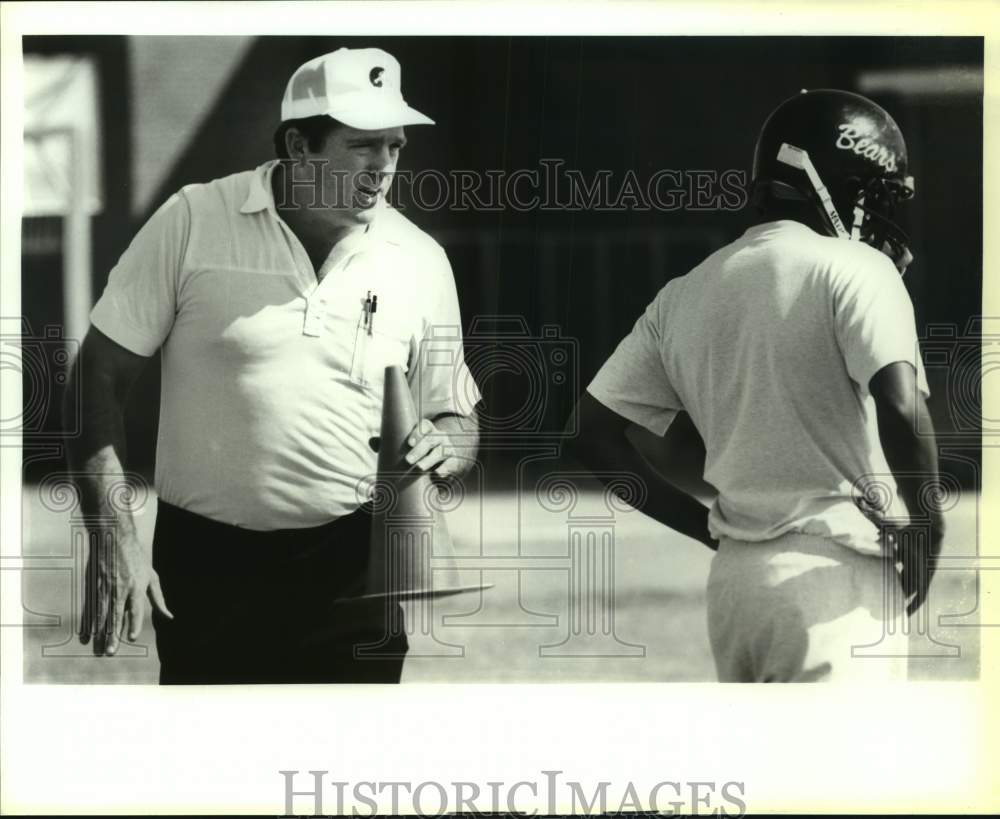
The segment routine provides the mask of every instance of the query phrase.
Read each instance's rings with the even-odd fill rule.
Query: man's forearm
[[[653,469],[625,436],[621,434],[613,440],[597,442],[590,441],[572,448],[570,453],[607,485],[615,473],[634,473],[643,484],[645,489],[644,496],[633,506],[646,515],[671,528],[706,545],[713,550],[717,548],[717,544],[711,537],[708,530],[708,517],[709,509],[694,497],[672,485]]]
[[[933,433],[929,414],[923,401],[917,401],[915,406],[909,413],[893,406],[877,406],[879,437],[888,464],[894,476],[901,496],[914,523],[919,523],[922,518],[928,518],[932,534],[939,537],[944,528],[943,517],[936,493],[926,491],[927,484],[938,480],[938,463],[936,439]]]
[[[125,503],[116,503],[114,499],[122,495],[120,491],[122,481],[125,480],[125,471],[117,454],[112,446],[107,446],[83,461],[79,466],[74,466],[75,480],[80,496],[81,506],[88,528],[95,533],[104,533],[115,536],[117,542],[132,538],[137,534],[130,508]]]
[[[134,536],[135,528],[130,510],[125,506],[113,503],[115,485],[124,480],[125,435],[123,413],[118,399],[106,390],[88,389],[84,386],[79,407],[70,398],[78,392],[74,389],[67,390],[67,399],[63,405],[64,424],[66,428],[74,428],[69,422],[78,414],[80,435],[67,440],[68,460],[74,473],[84,517],[92,531],[112,529],[117,536]],[[75,372],[73,378],[80,378]]]

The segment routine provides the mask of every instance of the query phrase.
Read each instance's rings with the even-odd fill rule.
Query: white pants
[[[904,615],[903,595],[897,573],[889,561],[876,556],[867,556],[822,537],[792,533],[763,543],[723,539],[712,563],[708,585],[708,618],[709,634],[719,679],[724,682],[758,682],[896,680],[906,679],[907,635],[903,633]]]

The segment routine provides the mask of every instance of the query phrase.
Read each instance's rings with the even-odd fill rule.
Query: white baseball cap
[[[335,51],[310,60],[296,70],[287,84],[281,106],[281,121],[321,115],[327,115],[353,128],[372,130],[419,124],[434,124],[433,120],[408,106],[401,95],[401,70],[399,62],[384,50],[374,48],[356,49],[341,48]]]

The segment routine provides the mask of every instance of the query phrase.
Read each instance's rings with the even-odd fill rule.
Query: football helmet
[[[892,117],[885,110],[864,96],[840,90],[820,89],[801,92],[780,104],[765,121],[755,145],[752,175],[753,199],[759,204],[767,197],[810,202],[818,211],[829,234],[869,244],[889,256],[902,272],[910,259],[907,236],[893,219],[898,204],[914,196],[913,178],[907,174],[907,151],[903,135]]]

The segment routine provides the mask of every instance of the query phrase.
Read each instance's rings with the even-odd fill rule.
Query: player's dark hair
[[[289,159],[286,143],[286,137],[289,130],[294,128],[305,137],[310,150],[315,152],[321,150],[327,139],[337,128],[342,127],[342,123],[326,115],[319,115],[310,117],[288,120],[281,123],[273,135],[276,158],[281,159]]]

